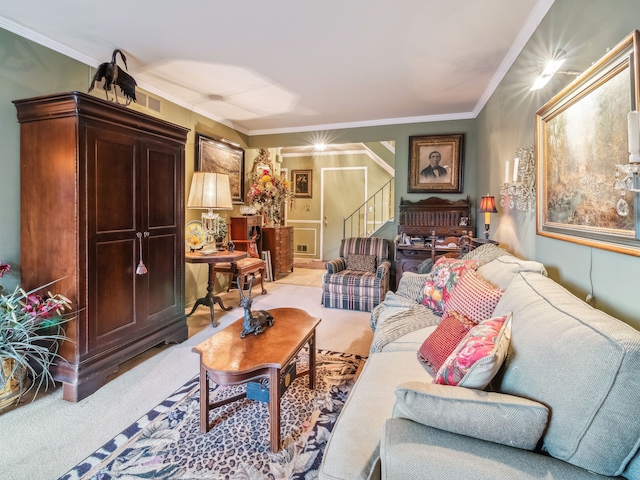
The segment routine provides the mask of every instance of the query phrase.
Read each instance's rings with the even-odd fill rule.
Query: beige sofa
[[[493,315],[512,312],[511,339],[507,357],[489,391],[431,384],[431,371],[417,359],[417,351],[424,340],[435,328],[440,318],[419,303],[425,276],[405,275],[396,293],[390,292],[384,302],[372,312],[372,326],[375,330],[372,352],[330,436],[318,477],[323,480],[390,479],[540,479],[617,478],[640,479],[640,461],[637,453],[640,442],[640,332],[586,304],[548,278],[542,264],[519,260],[495,246],[485,246],[475,252],[481,263],[478,274],[505,291]]]

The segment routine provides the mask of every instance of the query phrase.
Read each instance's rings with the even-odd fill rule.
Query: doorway
[[[328,261],[338,258],[341,241],[343,237],[343,220],[361,206],[367,200],[367,167],[334,167],[334,168],[321,168],[321,214],[322,218],[321,229],[321,244],[322,260]]]

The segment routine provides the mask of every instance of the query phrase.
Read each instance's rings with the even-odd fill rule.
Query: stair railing
[[[352,213],[343,220],[343,238],[352,237],[367,237],[371,236],[385,224],[389,221],[393,221],[394,207],[394,179],[392,178]]]

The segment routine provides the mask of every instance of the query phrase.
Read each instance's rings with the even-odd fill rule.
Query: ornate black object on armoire
[[[78,401],[94,392],[121,363],[162,342],[181,342],[187,338],[184,304],[184,150],[188,129],[79,92],[70,92],[15,101],[20,127],[21,171],[21,285],[29,290],[56,279],[63,278],[49,289],[69,297],[78,311],[76,319],[67,325],[67,338],[60,350],[63,358],[54,369],[54,377],[63,383],[63,399]]]

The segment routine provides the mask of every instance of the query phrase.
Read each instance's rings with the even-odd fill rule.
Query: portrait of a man
[[[463,148],[464,134],[450,134],[446,135],[425,135],[409,137],[409,172],[408,193],[458,193],[463,191]]]
[[[420,182],[449,182],[449,173],[448,169],[441,165],[442,156],[439,150],[433,150],[428,153],[427,159],[428,163],[426,167],[422,168],[420,172]],[[422,164],[422,152],[421,150],[421,166]],[[431,149],[423,148],[425,150],[429,150]]]

